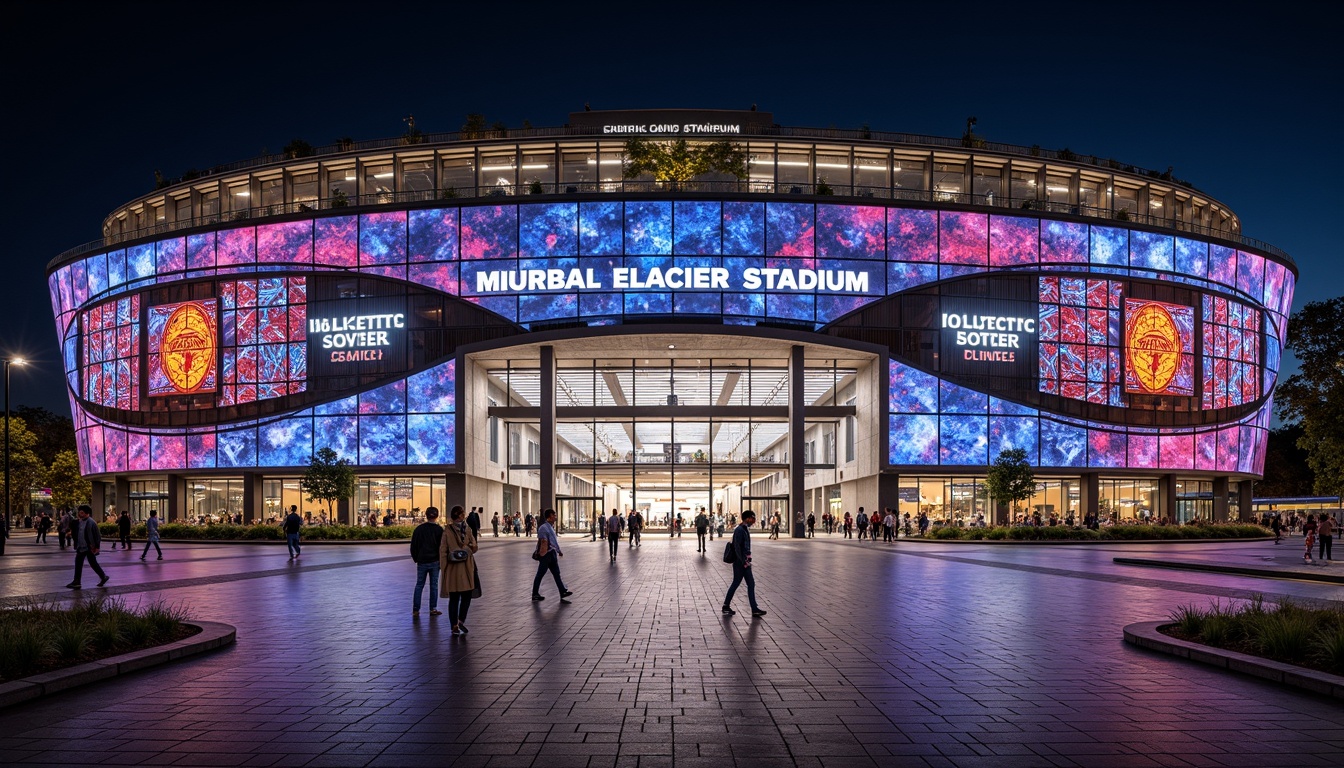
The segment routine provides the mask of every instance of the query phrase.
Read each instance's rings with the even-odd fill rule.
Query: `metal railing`
[[[555,195],[634,194],[744,194],[817,196],[864,200],[888,200],[957,205],[1001,211],[1016,210],[1096,218],[1160,228],[1217,239],[1267,252],[1296,266],[1291,257],[1280,248],[1236,232],[1125,209],[1114,209],[1056,201],[995,195],[822,183],[702,180],[665,182],[638,179],[594,182],[527,182],[519,184],[459,187],[449,189],[374,193],[361,195],[336,195],[328,198],[258,206],[225,213],[215,213],[169,223],[165,222],[112,235],[66,250],[49,263],[54,266],[75,257],[116,244],[174,232],[230,222],[240,222],[321,211],[440,201],[450,204],[464,199],[495,199]]]

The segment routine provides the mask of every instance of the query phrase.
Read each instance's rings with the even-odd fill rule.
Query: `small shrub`
[[[142,616],[133,616],[121,623],[121,629],[123,637],[128,644],[134,646],[143,646],[148,644],[155,638],[155,624]]]
[[[101,617],[93,626],[91,632],[91,641],[94,647],[101,651],[109,651],[123,641],[120,616],[112,612]]]
[[[1299,663],[1307,657],[1311,649],[1312,636],[1314,623],[1311,618],[1297,611],[1287,610],[1265,615],[1262,619],[1254,624],[1254,634],[1249,638],[1255,647],[1268,656],[1290,662]]]
[[[51,643],[56,654],[63,659],[68,660],[80,659],[90,648],[92,644],[92,628],[87,625],[67,617],[55,626],[51,635]]]
[[[7,678],[17,677],[37,666],[40,662],[51,650],[50,630],[35,622],[16,623],[12,626],[0,627],[0,677]]]
[[[1216,613],[1211,613],[1202,622],[1200,637],[1203,642],[1211,645],[1220,646],[1226,643],[1231,635],[1231,623],[1226,616]]]
[[[996,527],[988,530],[986,533],[986,538],[990,540],[1002,540],[1006,538],[1008,534],[1008,529],[1005,527]]]
[[[1344,625],[1337,624],[1332,627],[1328,627],[1320,630],[1315,637],[1314,644],[1318,659],[1328,668],[1337,674],[1344,674]]]
[[[153,629],[154,636],[160,640],[170,640],[179,623],[187,619],[187,612],[179,605],[171,605],[161,602],[154,602],[143,613],[145,619]]]
[[[1179,632],[1187,637],[1198,637],[1202,631],[1206,614],[1194,605],[1185,605],[1178,608],[1172,613],[1171,617]]]

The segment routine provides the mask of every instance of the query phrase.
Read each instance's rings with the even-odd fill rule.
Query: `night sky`
[[[327,4],[104,5],[30,4],[8,14],[4,24],[7,172],[3,175],[6,271],[0,285],[0,352],[27,357],[37,365],[13,371],[13,402],[68,412],[44,268],[58,253],[98,238],[103,217],[117,206],[153,190],[155,169],[170,177],[279,150],[294,137],[319,147],[346,136],[361,140],[400,136],[410,114],[424,133],[456,130],[470,111],[513,126],[562,126],[571,110],[675,107],[743,109],[754,103],[786,126],[858,128],[960,137],[969,115],[978,117],[977,133],[990,141],[1063,148],[1173,173],[1233,208],[1246,235],[1275,244],[1294,257],[1302,274],[1293,307],[1343,294],[1344,262],[1331,232],[1341,224],[1344,57],[1330,4],[1198,4],[1092,3],[929,4],[934,10],[905,10],[902,4],[733,5],[556,3],[535,11],[525,4]]]

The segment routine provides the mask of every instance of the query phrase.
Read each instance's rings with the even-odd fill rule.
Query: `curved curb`
[[[128,674],[220,648],[236,642],[236,628],[230,624],[202,621],[189,621],[182,623],[201,628],[201,632],[181,640],[50,672],[0,684],[0,708],[39,698],[106,679]]]
[[[1232,538],[1179,538],[1157,539],[1052,539],[1048,540],[1030,539],[940,539],[914,536],[900,538],[897,543],[968,544],[1014,545],[1110,545],[1139,544],[1143,545],[1160,544],[1223,543],[1254,542],[1272,540],[1272,536]]]
[[[1269,578],[1304,580],[1322,583],[1344,584],[1344,574],[1303,572],[1248,566],[1237,566],[1197,563],[1186,561],[1164,561],[1139,558],[1115,557],[1112,562],[1128,565],[1233,574]]]
[[[1133,623],[1124,627],[1123,632],[1125,642],[1151,650],[1172,655],[1189,660],[1272,681],[1344,701],[1344,677],[1206,645],[1182,640],[1162,634],[1157,628],[1173,625],[1171,620]]]

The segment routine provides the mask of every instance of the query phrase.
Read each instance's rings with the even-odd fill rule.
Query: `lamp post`
[[[3,359],[3,366],[5,385],[4,405],[5,411],[4,450],[4,477],[5,511],[4,531],[0,533],[0,556],[5,555],[5,549],[11,526],[12,510],[10,443],[10,365],[23,365],[27,362],[21,357]]]

